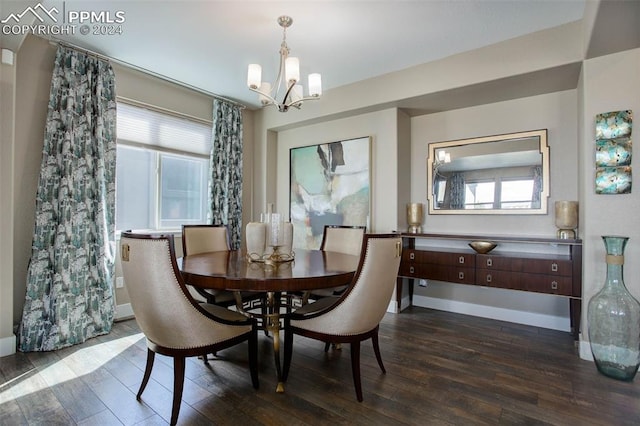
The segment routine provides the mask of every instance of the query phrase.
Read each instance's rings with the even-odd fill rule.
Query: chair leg
[[[325,345],[324,352],[328,352],[329,349],[331,344],[330,342],[325,342]]]
[[[170,424],[174,426],[177,422],[181,404],[181,399],[183,391],[184,380],[185,370],[185,357],[174,357],[174,390],[172,411]]]
[[[257,349],[258,351],[257,342],[257,332],[255,328],[251,331],[251,335],[248,342],[249,360],[250,373],[253,387],[257,390],[259,388],[258,367],[258,362]]]
[[[149,379],[153,367],[155,356],[155,352],[148,348],[147,354],[146,367],[144,372],[143,379],[138,392],[136,396],[137,400],[140,400],[142,394],[145,389]]]
[[[360,370],[360,341],[356,341],[351,343],[351,355],[352,373],[358,402],[363,402],[361,381]]]
[[[269,337],[269,332],[266,325],[267,318],[268,312],[266,300],[263,296],[261,303],[261,314],[263,319],[263,323],[262,324],[264,329],[263,331],[266,337]]]
[[[288,375],[292,358],[293,344],[293,332],[289,328],[288,323],[285,323],[284,340],[284,356],[282,376],[282,381],[286,382]]]
[[[386,370],[383,364],[380,351],[379,344],[378,333],[376,329],[376,331],[372,337],[372,341],[375,354],[378,363],[383,373],[386,374]]]

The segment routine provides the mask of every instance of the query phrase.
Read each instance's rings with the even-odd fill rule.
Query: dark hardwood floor
[[[296,336],[292,367],[285,394],[277,394],[270,340],[260,333],[260,390],[251,388],[245,345],[222,351],[207,367],[197,358],[189,358],[179,424],[286,425],[346,424],[377,425],[471,425],[475,424],[640,425],[640,377],[630,383],[621,382],[599,375],[593,363],[579,360],[571,334],[414,307],[399,315],[387,314],[380,326],[380,344],[387,375],[380,374],[370,342],[364,342],[362,349],[362,371],[364,402],[357,403],[351,377],[349,347],[324,353],[322,343]],[[163,425],[168,423],[171,409],[172,364],[170,359],[159,355],[141,404],[135,398],[145,365],[146,345],[134,320],[117,323],[109,335],[93,339],[82,345],[49,353],[20,353],[0,359],[0,425]]]

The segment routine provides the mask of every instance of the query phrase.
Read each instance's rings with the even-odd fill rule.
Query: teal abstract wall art
[[[595,194],[630,194],[632,187],[632,169],[631,165],[632,157],[632,110],[623,110],[604,113],[596,115],[595,123],[596,137],[595,164]]]
[[[596,167],[606,167],[629,166],[631,165],[631,154],[632,144],[630,138],[626,137],[625,138],[607,139],[596,140]]]

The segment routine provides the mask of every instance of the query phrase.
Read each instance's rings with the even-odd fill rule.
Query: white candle
[[[281,245],[282,239],[281,234],[283,229],[281,223],[282,219],[280,214],[275,213],[271,215],[271,229],[270,242],[272,246],[277,246]]]

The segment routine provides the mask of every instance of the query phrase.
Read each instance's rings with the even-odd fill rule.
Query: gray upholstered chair
[[[350,343],[352,373],[358,401],[362,401],[362,391],[360,373],[360,342],[371,338],[377,361],[383,373],[386,373],[381,357],[378,339],[379,324],[387,309],[396,285],[396,279],[400,262],[402,246],[401,238],[395,234],[376,235],[371,234],[363,236],[362,253],[359,264],[352,282],[340,297],[324,298],[317,302],[308,304],[285,316],[283,381],[287,378],[291,364],[293,348],[293,335],[297,334],[329,343]]]
[[[354,255],[359,257],[361,249],[363,237],[366,230],[366,226],[354,226],[326,225],[324,229],[323,237],[320,250]],[[326,297],[338,296],[345,290],[347,286],[313,290],[309,293],[308,298],[316,300]]]
[[[250,373],[253,386],[257,389],[259,385],[257,365],[257,328],[254,320],[220,306],[198,303],[190,296],[176,264],[173,239],[172,235],[160,236],[142,235],[125,232],[121,238],[121,256],[123,276],[136,320],[144,334],[147,342],[147,361],[143,379],[136,397],[140,399],[150,377],[156,353],[172,357],[174,361],[174,385],[171,424],[176,424],[179,413],[185,375],[185,358],[215,352],[248,340],[248,350]]]

